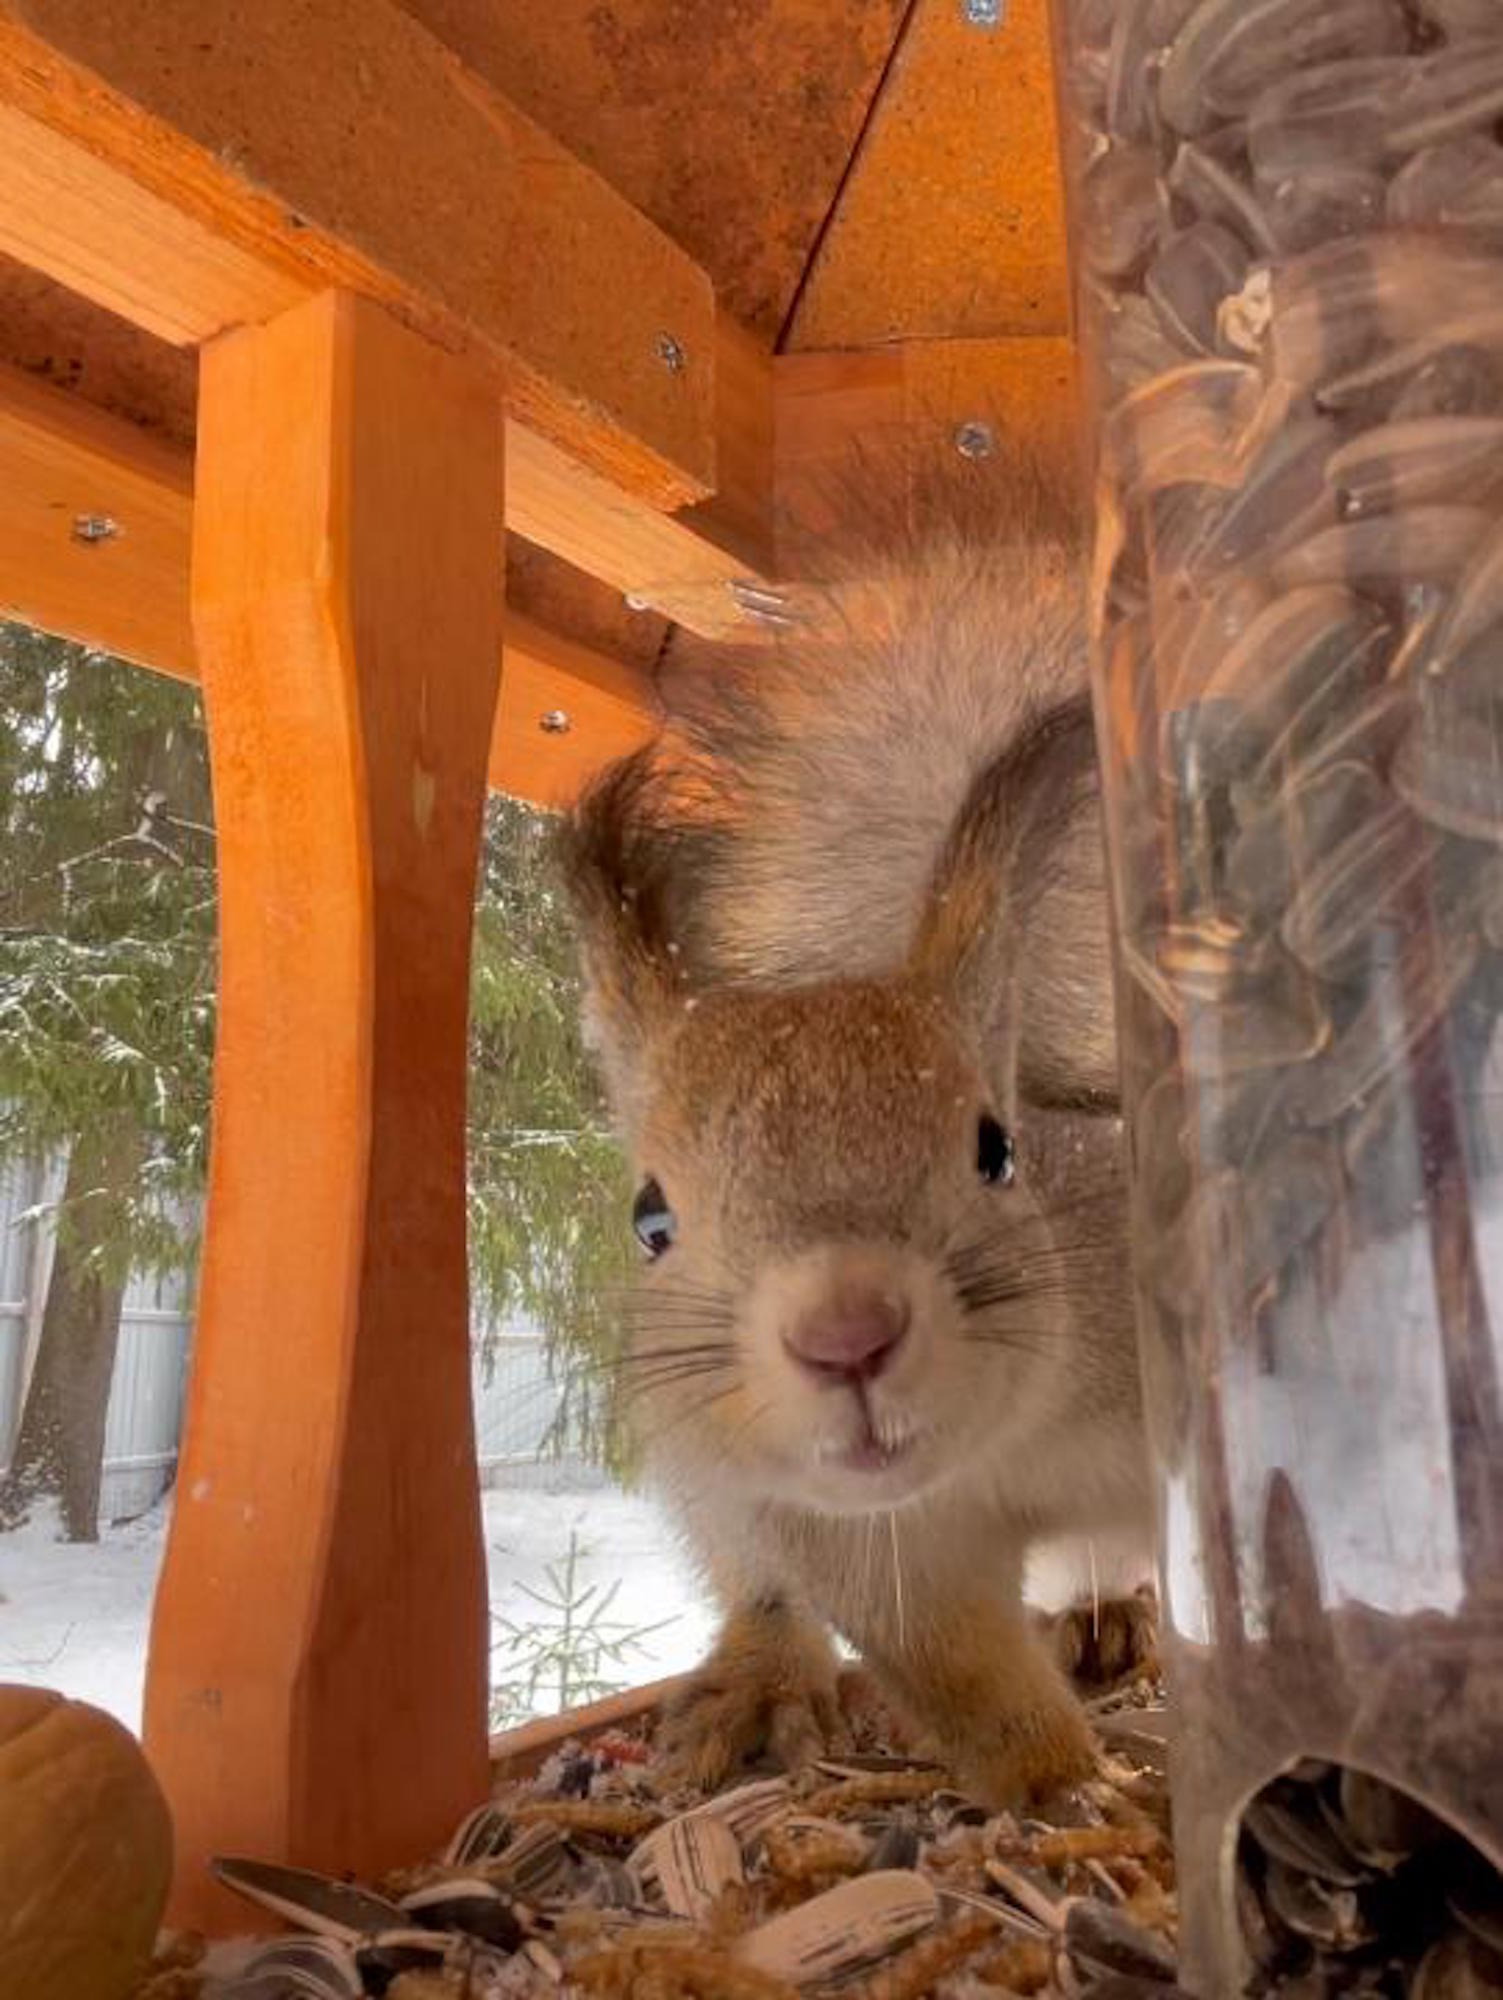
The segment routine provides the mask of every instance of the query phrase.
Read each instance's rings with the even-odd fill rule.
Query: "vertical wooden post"
[[[332,293],[214,343],[203,356],[193,560],[194,625],[205,691],[219,835],[222,957],[210,1197],[192,1383],[172,1529],[152,1627],[145,1742],[173,1803],[180,1849],[175,1919],[221,1929],[245,1914],[207,1881],[205,1858],[226,1851],[364,1873],[419,1855],[486,1793],[486,1596],[469,1385],[464,1136],[467,994],[472,902],[500,650],[502,435],[498,400],[464,363],[405,331],[370,303]]]

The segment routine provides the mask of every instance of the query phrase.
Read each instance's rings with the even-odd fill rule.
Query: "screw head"
[[[644,612],[651,609],[650,601],[644,594],[637,592],[626,592],[623,600],[626,608],[634,612]]]
[[[765,624],[782,627],[794,625],[796,619],[786,595],[782,592],[749,579],[736,578],[729,580],[727,587],[733,602],[744,615]]]
[[[568,733],[572,727],[572,719],[568,713],[561,709],[553,709],[543,713],[539,718],[539,728],[545,733],[559,735]]]
[[[662,365],[673,373],[682,372],[687,364],[687,353],[681,342],[670,332],[660,332],[655,340],[655,353]]]
[[[75,517],[72,526],[72,536],[75,541],[88,545],[100,543],[118,537],[122,531],[118,522],[110,516],[101,514],[82,514]]]
[[[982,460],[992,455],[996,447],[995,435],[989,425],[979,420],[972,419],[962,423],[955,429],[953,440],[956,450],[964,457],[970,460]]]
[[[1006,0],[962,0],[962,9],[965,20],[969,25],[986,28],[996,28],[1002,23],[1006,9]]]

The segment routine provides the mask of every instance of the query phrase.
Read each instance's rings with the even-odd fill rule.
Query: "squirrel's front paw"
[[[1130,1596],[1079,1604],[1048,1621],[1048,1635],[1053,1656],[1063,1672],[1078,1684],[1100,1690],[1122,1681],[1153,1676],[1157,1671],[1158,1608],[1156,1594],[1146,1587]]]
[[[780,1616],[741,1612],[728,1625],[709,1658],[663,1706],[655,1741],[657,1769],[667,1784],[713,1789],[747,1763],[764,1756],[789,1771],[843,1742],[845,1734],[838,1692],[835,1661],[825,1642]]]
[[[958,1747],[952,1758],[960,1782],[984,1804],[1009,1809],[1038,1804],[1090,1778],[1097,1770],[1098,1750],[1082,1709],[1062,1692],[1059,1700],[1046,1699],[1024,1708],[1004,1711],[988,1719],[974,1740]]]

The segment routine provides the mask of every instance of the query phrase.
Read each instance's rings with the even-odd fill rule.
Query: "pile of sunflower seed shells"
[[[218,1863],[219,1878],[247,1898],[248,1930],[269,1912],[298,1927],[294,1935],[215,1947],[195,1964],[179,1942],[136,1997],[143,2000],[583,2000],[834,2000],[993,2000],[1013,1994],[1100,2000],[1183,2000],[1175,1981],[1173,1870],[1164,1769],[1164,1710],[1154,1690],[1136,1689],[1098,1703],[1095,1716],[1107,1749],[1102,1774],[1041,1821],[988,1812],[954,1788],[944,1770],[887,1747],[876,1728],[856,1733],[862,1748],[791,1775],[754,1773],[712,1797],[660,1789],[645,1741],[624,1733],[563,1746],[533,1779],[504,1786],[462,1824],[442,1858],[370,1887],[238,1859]]]
[[[1244,1813],[1237,1887],[1242,1934],[1258,1970],[1248,1993],[1312,2000],[1341,1995],[1364,1996],[1364,2000],[1503,2000],[1503,1882],[1459,1836],[1406,1795],[1353,1770],[1310,1761],[1261,1791]]]
[[[1074,0],[1067,11],[1087,359],[1101,410],[1100,500],[1105,519],[1094,607],[1123,768],[1124,956],[1173,1054],[1140,1108],[1162,1303],[1187,1297],[1191,1241],[1224,1243],[1242,1301],[1258,1299],[1302,1248],[1338,1221],[1358,1239],[1404,1227],[1421,1195],[1427,1134],[1415,1135],[1408,1097],[1412,1070],[1443,1032],[1461,1103],[1459,1144],[1474,1170],[1496,1171],[1495,1098],[1479,1082],[1503,1000],[1503,6],[1494,0]],[[1190,1120],[1179,1074],[1197,1069],[1195,1189],[1181,1151]]]

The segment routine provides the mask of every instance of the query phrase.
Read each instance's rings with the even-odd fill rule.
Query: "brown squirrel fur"
[[[1096,1575],[1130,1584],[1149,1542],[1149,1503],[1129,1281],[1103,851],[1085,664],[1082,564],[1069,500],[1033,464],[995,462],[975,491],[911,479],[899,530],[874,525],[849,560],[860,596],[832,592],[823,622],[754,657],[685,673],[663,738],[602,777],[569,819],[563,842],[595,1041],[634,1166],[663,1189],[674,1233],[634,1297],[628,1374],[646,1467],[677,1515],[725,1613],[718,1645],[664,1721],[663,1747],[685,1776],[710,1784],[760,1749],[794,1762],[836,1727],[831,1628],[854,1644],[923,1734],[982,1796],[1008,1804],[1049,1792],[1089,1769],[1093,1746],[1083,1713],[1023,1608],[1025,1565],[1044,1545],[1092,1545]],[[907,1327],[872,1378],[809,1370],[791,1333],[876,1297]],[[1016,1173],[988,1181],[977,1168],[983,1117],[1011,1135]],[[1102,1629],[1089,1614],[1060,1628],[1070,1665]],[[1107,1620],[1130,1656],[1142,1622]]]

